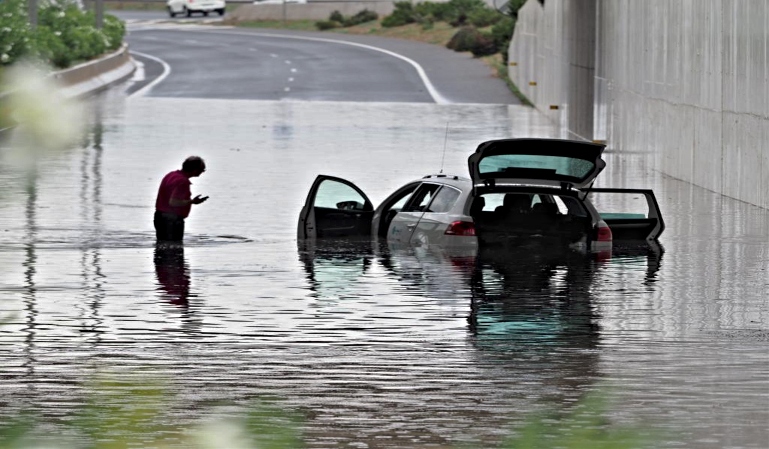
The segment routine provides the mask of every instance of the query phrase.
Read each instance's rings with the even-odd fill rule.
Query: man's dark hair
[[[201,157],[195,156],[189,156],[183,163],[182,167],[182,171],[187,172],[191,172],[202,171],[205,167],[205,163]]]

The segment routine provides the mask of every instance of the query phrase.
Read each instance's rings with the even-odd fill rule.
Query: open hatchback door
[[[596,188],[583,190],[587,194],[592,204],[611,230],[614,242],[633,242],[656,241],[665,229],[665,225],[655,196],[652,190],[646,189]]]
[[[372,218],[374,213],[373,205],[363,191],[349,181],[339,178],[319,174],[315,180],[310,190],[305,203],[300,213],[297,231],[298,240],[332,237],[365,237],[371,235]]]
[[[589,142],[558,139],[521,138],[493,140],[481,143],[468,160],[470,176],[475,186],[493,187],[498,184],[540,185],[554,187],[583,189],[590,186],[606,164],[600,157],[606,146]]]

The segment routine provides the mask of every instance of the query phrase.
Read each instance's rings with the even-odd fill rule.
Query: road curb
[[[131,76],[136,69],[136,63],[130,55],[127,44],[123,43],[120,49],[95,60],[86,62],[64,70],[55,72],[50,76],[62,86],[64,94],[69,97],[82,97],[90,95],[102,90],[113,84]]]

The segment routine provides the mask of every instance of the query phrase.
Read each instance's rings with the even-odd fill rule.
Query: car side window
[[[369,210],[370,206],[366,207],[367,203],[365,198],[353,188],[348,185],[332,180],[324,180],[317,189],[314,205],[314,207],[327,208],[345,210]]]
[[[423,183],[418,188],[401,211],[405,212],[426,211],[429,203],[440,186],[436,184]]]
[[[460,191],[448,186],[443,186],[434,196],[427,209],[426,212],[431,212],[440,213],[449,211],[459,197],[460,195]]]

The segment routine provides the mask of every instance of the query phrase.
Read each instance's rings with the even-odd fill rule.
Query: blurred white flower
[[[10,56],[8,54],[4,53],[1,55],[0,56],[0,62],[5,63],[10,59]]]
[[[4,71],[3,87],[7,94],[2,99],[2,109],[6,114],[10,125],[15,125],[11,133],[10,145],[16,160],[23,163],[32,163],[54,152],[69,148],[81,138],[84,123],[83,108],[79,101],[66,97],[58,84],[48,76],[51,72],[50,68],[27,62],[17,62]]]
[[[62,32],[61,34],[61,31],[56,31],[55,30],[54,35],[59,36],[61,36]]]
[[[217,449],[221,448],[236,449],[253,449],[253,445],[243,424],[236,421],[228,421],[222,420],[220,421],[207,423],[198,428],[194,435],[194,439],[196,446],[202,449]]]

